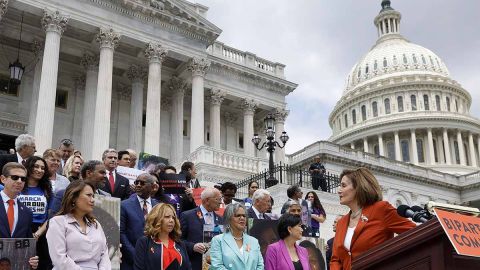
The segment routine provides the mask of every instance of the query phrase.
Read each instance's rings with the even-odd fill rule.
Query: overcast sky
[[[254,53],[263,58],[286,65],[286,76],[288,80],[299,84],[298,88],[287,97],[287,107],[291,111],[286,123],[286,130],[291,138],[286,147],[287,153],[293,153],[318,140],[327,140],[331,135],[331,129],[328,122],[328,116],[343,92],[346,78],[353,65],[373,46],[377,38],[377,32],[373,20],[380,10],[380,0],[297,0],[293,1],[281,0],[192,0],[209,7],[207,18],[224,31],[217,40],[237,49]],[[412,42],[428,48],[438,55],[446,63],[452,78],[458,81],[473,97],[471,114],[476,117],[480,117],[480,24],[479,20],[480,0],[392,0],[392,7],[402,13],[401,34]]]

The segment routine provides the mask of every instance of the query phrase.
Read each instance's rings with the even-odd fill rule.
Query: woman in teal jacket
[[[227,269],[250,270],[264,270],[264,264],[257,239],[248,235],[244,232],[245,230],[247,219],[245,207],[241,204],[231,204],[226,207],[224,214],[224,219],[226,232],[212,238],[210,256],[211,254],[211,270],[223,270]]]

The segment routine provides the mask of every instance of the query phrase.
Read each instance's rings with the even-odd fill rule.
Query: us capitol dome
[[[431,168],[443,172],[455,174],[465,174],[479,170],[480,121],[470,115],[471,95],[457,82],[451,78],[447,67],[440,57],[430,50],[419,45],[412,43],[400,34],[401,13],[392,8],[390,1],[383,0],[381,10],[374,20],[378,33],[378,39],[370,51],[355,64],[348,75],[343,95],[334,108],[329,117],[329,123],[333,133],[329,140],[334,143],[393,159]]]

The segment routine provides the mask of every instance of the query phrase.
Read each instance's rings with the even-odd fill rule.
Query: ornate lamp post
[[[274,176],[274,171],[273,154],[276,147],[283,148],[289,139],[289,137],[285,131],[281,133],[280,140],[282,145],[275,140],[275,120],[274,115],[270,113],[264,118],[265,128],[266,141],[259,146],[261,142],[261,138],[256,133],[252,139],[252,142],[258,150],[262,150],[265,146],[269,154],[269,177],[266,181],[266,186],[267,188],[274,185],[278,183]]]

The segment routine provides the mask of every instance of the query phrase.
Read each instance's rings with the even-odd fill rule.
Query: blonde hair
[[[71,171],[72,171],[74,160],[75,158],[79,158],[81,161],[83,166],[84,160],[81,155],[73,155],[69,157],[65,163],[63,170],[63,175],[68,178],[72,175]],[[79,171],[79,177],[81,177],[81,173]]]
[[[370,170],[364,167],[361,167],[355,170],[344,170],[340,175],[340,181],[346,175],[351,181],[353,186],[356,191],[356,199],[358,204],[362,207],[370,205],[374,203],[383,199],[381,188],[377,180]]]
[[[58,158],[59,160],[61,159],[61,155],[59,151],[56,149],[50,149],[52,148],[45,150],[43,154],[43,158],[46,159],[53,157],[54,159],[55,157]]]
[[[162,229],[162,225],[163,219],[165,215],[165,212],[168,208],[172,211],[174,219],[174,226],[173,230],[169,233],[169,237],[175,241],[179,241],[181,234],[180,223],[177,217],[176,212],[173,206],[169,204],[165,203],[159,203],[154,207],[147,216],[145,224],[144,234],[149,237],[155,238],[159,238]]]

